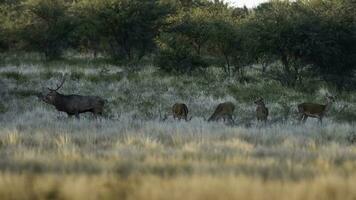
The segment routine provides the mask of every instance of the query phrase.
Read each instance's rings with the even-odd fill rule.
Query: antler
[[[48,88],[49,90],[54,91],[58,91],[63,85],[66,79],[66,78],[63,74],[63,77],[61,82],[59,85],[58,84],[56,89],[52,89]]]

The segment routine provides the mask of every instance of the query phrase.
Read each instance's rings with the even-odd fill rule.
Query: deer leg
[[[97,115],[103,115],[103,109],[101,108],[96,108],[98,109],[94,109],[92,113],[96,116]]]
[[[227,121],[228,117],[229,116],[225,115],[221,118],[223,118],[223,122],[225,123]]]
[[[234,119],[233,119],[232,115],[229,115],[228,117],[230,122],[233,123],[234,123]]]
[[[80,119],[79,114],[80,113],[75,113],[75,117],[78,119]]]
[[[319,118],[318,116],[319,122],[321,125],[322,123],[322,119],[323,117],[321,115]]]
[[[300,116],[298,120],[300,121],[298,122],[302,122],[302,121],[304,117],[304,114],[300,114]]]
[[[305,123],[308,117],[309,116],[305,115],[304,116],[302,120],[303,123]]]
[[[98,118],[98,114],[100,116],[103,116],[103,110],[101,109],[94,109],[94,112],[92,112],[94,116],[95,120],[96,119]]]

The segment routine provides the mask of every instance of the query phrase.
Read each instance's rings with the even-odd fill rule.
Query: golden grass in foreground
[[[272,199],[304,200],[315,199],[339,199],[341,200],[356,199],[356,174],[347,178],[335,175],[330,175],[297,182],[285,181],[262,181],[261,179],[242,176],[194,176],[190,177],[182,176],[171,178],[163,178],[152,176],[133,177],[126,179],[121,179],[109,174],[92,176],[84,175],[20,175],[4,173],[0,175],[0,199],[99,199],[143,199],[147,200],[154,199],[186,200],[247,199],[259,200]]]

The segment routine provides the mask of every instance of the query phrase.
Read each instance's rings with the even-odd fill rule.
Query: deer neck
[[[56,96],[55,100],[53,104],[55,107],[61,107],[63,103],[63,99],[64,95],[58,93]]]
[[[328,112],[330,109],[332,105],[332,102],[331,101],[327,101],[326,105],[325,106],[325,111],[323,112]]]
[[[264,103],[260,103],[260,105],[259,103],[257,107],[265,108],[265,104]]]

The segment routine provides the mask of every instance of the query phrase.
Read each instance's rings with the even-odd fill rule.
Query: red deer
[[[322,105],[323,104],[309,103],[305,103],[307,102],[298,105],[298,111],[300,115],[301,115],[299,120],[303,122],[305,122],[306,121],[308,117],[317,118],[318,118],[320,123],[322,123],[322,120],[326,113],[327,112],[329,111],[331,107],[333,102],[335,102],[335,97],[327,95],[329,96],[325,97],[327,98],[326,104]]]
[[[235,109],[235,108],[234,104],[231,102],[220,103],[216,108],[215,111],[208,120],[209,121],[218,121],[219,119],[223,119],[224,121],[228,120],[233,123],[234,121],[232,115],[233,117],[233,113]]]
[[[256,116],[258,121],[262,121],[266,123],[267,122],[268,114],[269,116],[269,111],[267,107],[265,106],[264,99],[261,97],[260,97],[254,102],[257,106],[256,111]]]
[[[172,108],[173,118],[176,119],[180,119],[178,120],[185,119],[187,122],[188,120],[188,113],[189,111],[187,106],[185,105],[187,104],[181,103],[178,103],[174,104]]]
[[[103,99],[97,96],[92,96],[70,95],[65,95],[58,93],[58,91],[63,85],[65,81],[64,77],[62,81],[59,85],[58,85],[56,89],[52,89],[48,88],[49,92],[47,95],[42,96],[42,100],[46,103],[55,106],[55,108],[59,111],[65,112],[70,117],[74,116],[79,119],[79,114],[87,112],[89,112],[93,113],[95,117],[98,115],[102,115],[103,113],[104,105],[106,101]]]

